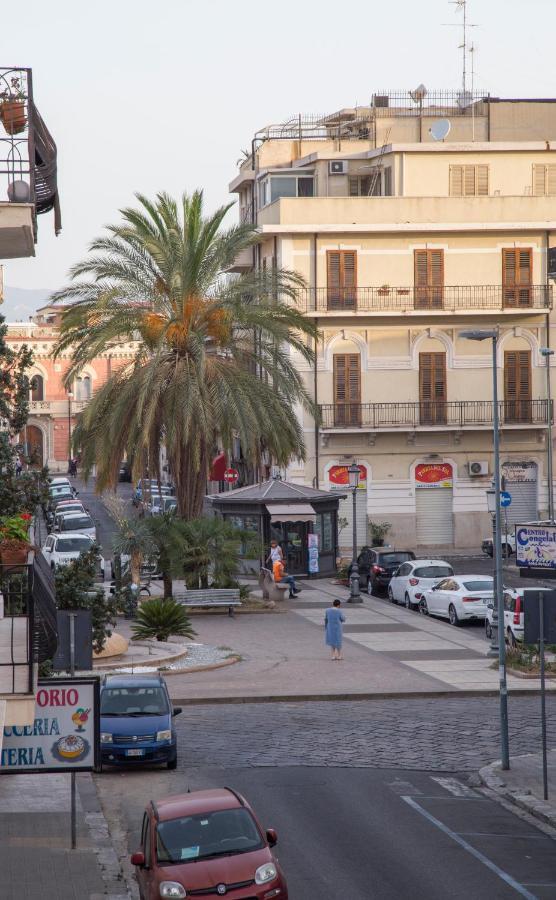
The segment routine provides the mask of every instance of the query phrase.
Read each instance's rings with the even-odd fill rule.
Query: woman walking
[[[341,654],[342,642],[342,625],[345,621],[345,617],[340,608],[340,600],[334,599],[332,608],[328,608],[325,613],[325,636],[326,644],[331,647],[332,653],[332,660],[340,660],[343,658]]]

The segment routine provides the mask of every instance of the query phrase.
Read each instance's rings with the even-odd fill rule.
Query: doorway
[[[44,464],[44,438],[42,430],[38,426],[32,425],[27,425],[23,432],[24,443],[26,446],[26,453],[30,460],[30,466],[38,468],[42,468]]]
[[[308,523],[300,521],[296,522],[271,522],[271,540],[276,540],[280,545],[283,551],[287,574],[306,574],[308,570],[308,563],[307,536],[309,532]]]

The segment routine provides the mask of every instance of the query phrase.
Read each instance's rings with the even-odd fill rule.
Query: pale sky
[[[39,217],[39,238],[34,259],[5,261],[5,284],[22,288],[56,288],[65,283],[68,268],[83,256],[89,241],[101,232],[103,224],[118,221],[118,208],[132,203],[135,190],[151,195],[162,189],[175,195],[203,186],[208,210],[228,200],[227,184],[237,172],[236,162],[258,128],[300,112],[328,113],[344,106],[367,103],[375,91],[412,88],[422,82],[430,89],[458,89],[461,82],[460,30],[442,25],[461,22],[461,14],[446,0],[394,0],[381,4],[366,0],[283,0],[273,3],[257,0],[98,0],[85,4],[83,0],[26,0],[16,6],[7,4],[2,21],[0,65],[32,66],[36,103],[58,146],[63,232],[54,238],[52,214]],[[468,21],[481,25],[470,33],[475,45],[476,87],[498,96],[556,96],[553,62],[556,9],[555,0],[468,0]]]

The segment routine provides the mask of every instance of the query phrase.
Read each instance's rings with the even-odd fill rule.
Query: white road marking
[[[516,881],[514,878],[498,866],[482,853],[471,845],[447,826],[436,818],[426,810],[410,796],[403,796],[402,799],[420,814],[482,863],[501,879],[527,900],[537,900],[534,894],[530,893],[525,886]]]
[[[453,795],[457,797],[472,797],[474,798],[478,796],[476,792],[466,785],[454,778],[446,777],[437,777],[431,776],[431,779],[439,784]]]

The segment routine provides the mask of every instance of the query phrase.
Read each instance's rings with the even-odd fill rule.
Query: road
[[[397,900],[410,896],[424,900],[494,900],[517,897],[556,897],[556,859],[554,839],[537,829],[530,819],[507,809],[470,783],[467,775],[497,756],[496,702],[481,700],[276,704],[253,704],[187,708],[176,720],[181,746],[178,770],[109,770],[95,777],[105,812],[113,830],[125,836],[125,853],[137,849],[142,811],[148,799],[213,786],[230,785],[248,796],[265,826],[277,828],[279,856],[288,877],[291,900]],[[538,739],[538,701],[521,697],[511,703],[512,752],[530,748]]]

